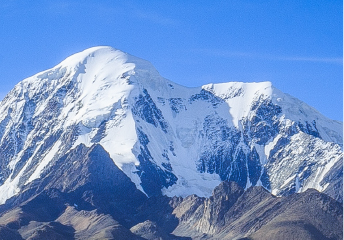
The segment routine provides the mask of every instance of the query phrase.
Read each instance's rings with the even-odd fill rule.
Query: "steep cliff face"
[[[24,80],[17,85],[0,104],[0,203],[21,192],[29,185],[55,173],[58,161],[72,150],[79,149],[82,143],[87,148],[98,145],[105,149],[109,157],[137,188],[148,196],[164,195],[171,196],[186,196],[192,194],[209,198],[214,187],[224,180],[235,181],[244,189],[254,186],[261,186],[276,195],[285,195],[313,188],[325,192],[338,200],[342,201],[342,185],[337,180],[342,178],[342,123],[328,119],[304,103],[274,88],[269,82],[255,83],[232,82],[220,84],[211,84],[196,88],[185,88],[161,77],[150,63],[108,47],[99,47],[89,49],[68,58],[55,67]],[[73,173],[68,184],[58,188],[73,189],[77,183],[77,176]],[[111,180],[113,172],[104,172],[98,176]],[[79,164],[77,158],[74,168]]]

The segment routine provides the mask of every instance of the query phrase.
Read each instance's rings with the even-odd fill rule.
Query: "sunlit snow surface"
[[[177,178],[175,183],[162,189],[163,194],[170,196],[183,196],[194,194],[201,196],[209,196],[213,188],[219,184],[221,180],[219,174],[200,171],[198,165],[202,153],[215,151],[220,138],[214,131],[219,128],[217,121],[227,128],[241,132],[241,137],[235,149],[236,154],[241,150],[248,154],[253,148],[257,151],[261,165],[269,169],[271,190],[275,194],[279,194],[283,187],[295,185],[296,191],[303,191],[310,187],[323,191],[327,186],[319,185],[326,174],[336,162],[342,158],[342,123],[328,119],[306,104],[274,88],[270,82],[252,83],[233,82],[218,84],[210,84],[196,88],[186,88],[161,77],[150,63],[109,47],[95,47],[76,54],[68,58],[55,67],[26,79],[16,85],[0,104],[0,133],[1,161],[5,163],[1,174],[0,203],[18,193],[21,187],[40,177],[54,160],[80,144],[88,146],[98,143],[104,147],[118,167],[126,173],[141,191],[144,191],[138,169],[140,162],[138,156],[142,153],[143,144],[138,135],[139,131],[144,133],[148,139],[145,145],[149,151],[152,163],[160,169],[173,173]],[[267,100],[283,109],[273,118],[278,124],[279,132],[262,144],[254,137],[250,143],[245,143],[243,133],[250,121],[254,121],[255,114],[252,105]],[[283,149],[277,150],[277,146],[299,122],[303,124],[310,123],[309,131],[316,131],[319,136],[299,132],[293,135]],[[153,103],[151,116],[140,116],[139,111],[144,111],[146,106],[138,106],[138,101],[147,104],[147,98]],[[311,167],[312,173],[303,180],[302,177]],[[279,154],[284,157],[278,161],[270,161]],[[248,178],[246,187],[252,185]],[[260,178],[256,185],[262,185]],[[204,123],[210,118],[208,126]]]

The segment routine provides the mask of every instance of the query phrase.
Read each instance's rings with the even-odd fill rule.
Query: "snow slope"
[[[38,181],[43,171],[53,171],[55,160],[80,144],[88,146],[98,143],[108,152],[116,165],[136,184],[137,188],[150,196],[161,193],[171,196],[183,196],[194,194],[210,197],[212,189],[223,180],[235,180],[242,186],[261,185],[278,195],[288,194],[312,187],[324,192],[329,183],[324,180],[327,173],[337,170],[332,167],[342,159],[342,123],[328,119],[306,104],[274,88],[270,82],[252,83],[233,82],[218,84],[210,84],[196,88],[186,88],[161,77],[151,63],[109,47],[95,47],[73,55],[51,69],[44,71],[22,81],[8,94],[0,104],[0,203],[20,192],[21,187],[33,181]]]

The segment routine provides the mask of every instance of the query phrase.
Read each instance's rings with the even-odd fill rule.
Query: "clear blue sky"
[[[170,1],[128,0],[124,1],[106,0],[90,1],[37,0],[33,1],[21,0],[5,0],[0,2],[0,100],[19,81],[38,72],[52,67],[70,55],[90,47],[101,45],[108,45],[149,61],[153,63],[162,76],[180,84],[192,87],[210,83],[234,81],[254,82],[271,81],[275,87],[296,97],[314,107],[331,119],[342,120],[343,112],[343,2],[339,0],[302,0],[268,1],[254,0]]]

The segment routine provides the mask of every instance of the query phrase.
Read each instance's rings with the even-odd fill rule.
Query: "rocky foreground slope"
[[[110,157],[100,145],[96,145],[90,148],[81,145],[57,161],[59,172],[43,176],[41,181],[36,180],[26,187],[21,194],[8,200],[5,205],[1,205],[0,232],[1,239],[257,239],[261,240],[268,239],[343,239],[342,221],[343,223],[342,204],[323,193],[310,189],[304,192],[283,197],[275,197],[262,187],[250,187],[246,191],[236,182],[223,182],[215,188],[211,196],[207,198],[191,195],[184,198],[180,197],[155,196],[149,198],[137,189],[127,176],[113,163]],[[113,178],[105,178],[101,177],[110,173]]]

